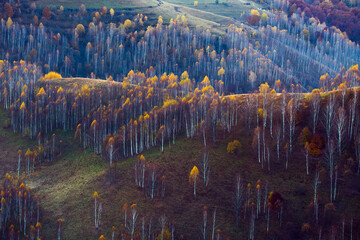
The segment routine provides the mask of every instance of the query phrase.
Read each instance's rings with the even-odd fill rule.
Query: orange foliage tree
[[[43,9],[42,14],[42,15],[45,19],[50,20],[51,18],[51,11],[49,7],[47,6]]]
[[[10,18],[14,16],[14,14],[12,6],[7,2],[4,4],[4,12],[6,16],[7,17],[9,18],[10,16]]]

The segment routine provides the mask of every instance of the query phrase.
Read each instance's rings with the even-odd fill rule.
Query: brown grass
[[[99,79],[81,78],[63,78],[59,79],[47,79],[39,81],[38,80],[38,84],[41,86],[47,85],[49,84],[61,87],[65,89],[72,88],[75,86],[73,85],[77,85],[80,87],[86,85],[90,88],[94,87],[95,88],[103,88],[108,87],[109,83],[108,81]],[[112,82],[112,84],[119,85],[117,86],[122,86],[122,82]]]

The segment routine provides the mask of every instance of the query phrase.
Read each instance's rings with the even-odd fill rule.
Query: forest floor
[[[125,202],[129,205],[136,203],[140,215],[137,226],[139,230],[141,217],[145,215],[147,220],[152,216],[155,230],[159,230],[158,217],[164,213],[169,221],[175,221],[175,235],[183,234],[185,240],[199,237],[203,205],[209,208],[209,221],[215,206],[217,210],[217,227],[232,239],[245,239],[248,235],[249,223],[248,218],[241,218],[239,230],[235,228],[235,219],[233,209],[233,200],[235,188],[235,178],[239,174],[244,185],[251,183],[252,201],[256,202],[255,189],[258,179],[262,189],[268,181],[269,191],[278,191],[286,201],[283,219],[283,228],[292,233],[292,240],[300,235],[302,223],[314,224],[312,202],[315,167],[319,159],[310,158],[310,174],[306,175],[304,154],[300,145],[294,144],[294,152],[289,161],[289,168],[285,171],[285,158],[282,153],[279,161],[271,154],[270,172],[258,163],[256,151],[252,148],[252,140],[240,119],[239,127],[234,127],[230,133],[219,130],[216,135],[217,143],[213,145],[210,134],[207,136],[210,164],[210,181],[206,189],[200,178],[198,183],[197,198],[194,198],[192,185],[189,184],[189,174],[194,165],[199,166],[204,148],[201,136],[189,140],[184,136],[177,137],[175,145],[166,142],[164,152],[160,152],[160,147],[153,148],[143,153],[147,161],[156,165],[159,178],[166,176],[166,190],[165,199],[157,195],[153,201],[135,186],[133,167],[139,156],[116,160],[114,168],[110,170],[107,162],[91,151],[82,151],[73,138],[75,132],[58,130],[54,133],[63,141],[61,154],[57,159],[36,168],[33,174],[24,178],[25,183],[32,188],[34,192],[40,196],[44,239],[56,239],[56,221],[60,218],[64,219],[64,239],[97,239],[103,233],[108,239],[113,225],[118,229],[124,223],[122,209]],[[19,147],[23,152],[36,145],[36,141],[21,136],[1,127],[0,132],[0,172],[2,176],[7,172],[16,177],[17,160],[16,153]],[[359,175],[340,174],[338,199],[335,203],[336,208],[347,216],[360,214],[360,180]],[[320,170],[320,212],[323,213],[324,205],[328,203],[328,191],[329,178],[325,163]],[[95,229],[94,224],[92,195],[96,190],[103,201],[104,206],[100,229]],[[255,229],[257,240],[265,235],[266,229],[264,213],[261,213]],[[270,234],[277,235],[282,232],[276,214],[271,214]],[[227,152],[227,144],[235,139],[240,140],[241,148],[237,155],[232,155]],[[303,120],[298,123],[296,132],[300,133],[308,116],[300,114]],[[7,120],[6,110],[0,109],[0,126]],[[70,83],[55,80],[60,84],[70,88],[73,80],[64,80]],[[106,81],[98,80],[95,84],[100,85]],[[262,192],[262,204],[266,196]],[[274,143],[270,148],[275,149]],[[83,79],[85,83],[89,80]]]
[[[126,203],[130,205],[136,202],[140,215],[154,216],[153,222],[158,230],[158,215],[164,213],[168,219],[175,221],[176,233],[184,235],[185,239],[192,239],[200,233],[200,222],[203,206],[209,206],[209,217],[216,205],[217,209],[217,227],[225,232],[233,239],[243,239],[248,233],[248,221],[242,219],[238,230],[234,228],[235,223],[233,211],[233,195],[235,187],[235,177],[239,173],[244,184],[251,183],[254,192],[256,183],[260,179],[262,183],[269,182],[269,191],[279,191],[286,201],[286,209],[283,220],[297,226],[296,231],[300,231],[301,224],[306,221],[304,212],[311,201],[313,174],[306,176],[303,156],[296,154],[291,158],[288,171],[284,171],[284,162],[278,163],[273,161],[270,172],[260,166],[251,147],[251,140],[246,133],[239,129],[234,129],[233,133],[223,138],[223,133],[217,136],[218,141],[216,145],[210,143],[209,154],[211,172],[209,185],[206,189],[199,180],[197,198],[194,198],[192,186],[188,182],[190,169],[201,160],[203,145],[201,139],[187,139],[183,137],[177,138],[175,146],[167,143],[163,154],[157,147],[143,153],[148,162],[155,163],[158,169],[159,177],[166,176],[166,195],[164,199],[157,197],[152,201],[140,190],[135,187],[133,172],[133,165],[138,156],[121,160],[116,163],[116,168],[110,174],[108,163],[104,162],[100,157],[89,151],[82,152],[74,141],[72,132],[55,132],[63,141],[63,153],[58,159],[43,166],[36,168],[35,173],[25,179],[25,183],[40,195],[42,211],[43,232],[46,239],[54,239],[56,235],[56,222],[58,218],[64,218],[64,238],[69,239],[97,239],[102,233],[109,237],[113,224],[118,228],[123,223],[122,206]],[[18,135],[1,128],[0,135],[9,140],[2,142],[3,148],[10,152],[16,151],[19,146],[23,148],[35,145],[34,141],[24,139]],[[94,226],[92,196],[94,191],[98,191],[100,197],[104,199],[104,208],[101,226],[97,231]],[[242,147],[238,155],[231,155],[226,151],[227,143],[237,138],[241,143]],[[9,168],[16,169],[17,163],[14,153],[7,158],[0,158],[1,163],[6,162]],[[257,234],[265,230],[265,221],[262,213],[256,229]],[[273,232],[279,230],[279,223],[274,214],[271,227]],[[6,118],[6,114],[1,109],[0,120],[2,123]]]
[[[17,177],[17,152],[20,146],[22,148],[26,148],[30,147],[35,144],[31,141],[15,134],[10,131],[3,128],[4,123],[7,118],[7,113],[4,109],[0,107],[0,167],[0,178],[2,179],[6,173],[12,174],[16,174]]]

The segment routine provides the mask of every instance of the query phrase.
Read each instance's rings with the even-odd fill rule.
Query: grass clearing
[[[270,181],[270,190],[279,190],[290,204],[291,208],[302,205],[304,200],[292,195],[299,179],[303,180],[303,172],[299,172],[297,167],[284,174],[280,170],[276,173],[269,174],[259,166],[251,156],[252,150],[244,147],[238,156],[229,155],[226,151],[227,142],[237,136],[243,147],[247,145],[249,140],[246,134],[241,131],[223,140],[218,135],[219,143],[211,148],[210,152],[211,172],[210,184],[206,190],[200,181],[198,185],[198,198],[194,199],[191,186],[188,182],[188,175],[192,167],[198,164],[201,158],[202,148],[201,139],[186,139],[182,137],[178,139],[175,145],[166,145],[164,153],[160,152],[158,147],[144,153],[147,161],[157,164],[160,175],[166,175],[167,186],[165,199],[156,198],[153,202],[136,188],[133,179],[133,164],[139,157],[128,158],[117,163],[115,182],[110,181],[108,175],[108,166],[97,156],[90,152],[81,152],[77,146],[71,145],[72,139],[69,134],[64,140],[66,149],[62,157],[51,165],[40,168],[27,182],[41,197],[41,202],[43,209],[43,222],[56,223],[57,218],[65,217],[64,234],[66,239],[93,238],[102,234],[109,237],[112,225],[119,227],[123,221],[121,212],[122,206],[125,202],[129,204],[136,203],[141,214],[157,216],[161,213],[165,213],[168,218],[176,221],[176,232],[184,233],[184,237],[188,239],[198,233],[199,222],[202,212],[202,208],[205,204],[212,212],[212,207],[218,206],[218,222],[221,229],[229,233],[237,238],[245,236],[247,232],[235,230],[232,209],[232,200],[229,196],[233,190],[235,175],[240,173],[244,180],[254,185],[258,179]],[[104,200],[104,210],[102,220],[102,225],[98,231],[93,226],[93,210],[92,195],[95,190]],[[56,236],[56,224],[47,224],[44,228],[44,232],[50,239]]]
[[[202,0],[198,1],[198,5],[196,8],[194,5],[194,1],[192,0],[168,0],[167,2],[178,5],[195,9],[195,10],[199,10],[227,17],[236,18],[234,19],[239,19],[241,14],[243,14],[249,12],[255,6],[252,6],[250,2],[248,3],[245,1],[233,0],[223,1],[219,1],[219,4],[215,4],[215,0]]]
[[[94,87],[94,88],[98,89],[103,88],[107,88],[110,82],[109,82],[105,80],[98,79],[82,78],[64,78],[60,79],[52,79],[42,80],[38,82],[39,86],[47,85],[51,84],[52,85],[61,87],[64,89],[70,89],[72,88],[76,85],[80,87],[80,88],[85,85],[86,85],[90,88]],[[111,84],[122,86],[122,83],[113,81],[115,82],[111,82]]]

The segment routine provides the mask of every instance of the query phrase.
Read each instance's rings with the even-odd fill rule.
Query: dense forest
[[[180,75],[186,70],[191,79],[203,79],[206,75],[213,85],[215,80],[222,80],[226,90],[235,93],[253,91],[262,83],[268,82],[273,89],[277,80],[281,80],[289,88],[291,84],[298,84],[305,92],[319,87],[319,78],[328,72],[330,78],[334,78],[352,66],[360,62],[360,53],[358,44],[347,39],[345,35],[334,26],[329,28],[319,20],[312,18],[306,21],[305,15],[293,14],[289,19],[284,12],[262,14],[258,28],[251,28],[252,34],[248,32],[249,25],[229,26],[224,36],[213,35],[209,29],[191,29],[188,25],[186,17],[178,17],[165,24],[161,16],[152,27],[147,17],[139,13],[128,20],[122,14],[113,23],[112,16],[106,8],[88,13],[84,5],[73,15],[72,26],[61,33],[56,33],[53,28],[45,27],[68,17],[63,11],[57,10],[58,15],[45,8],[39,16],[34,11],[28,13],[33,19],[30,25],[14,22],[10,16],[14,15],[14,10],[3,11],[6,18],[1,20],[1,31],[2,35],[0,56],[8,61],[23,60],[41,66],[43,72],[58,71],[63,77],[76,76],[107,79],[110,75],[118,82],[131,71],[145,72],[152,68],[155,75],[161,75],[165,72]],[[249,17],[261,15],[255,9]]]
[[[264,1],[271,10],[253,9],[244,16],[244,22],[235,21],[220,34],[190,24],[186,16],[176,16],[168,21],[159,16],[105,8],[89,9],[82,3],[78,9],[50,8],[37,8],[36,3],[27,1],[1,2],[0,47],[0,94],[2,128],[0,134],[0,144],[13,148],[11,168],[1,171],[0,239],[271,239],[359,239],[360,185],[360,82],[359,11],[357,2]],[[70,164],[81,166],[83,157],[86,165],[93,167],[92,158],[103,172],[86,183],[89,187],[76,198],[70,190],[66,195],[70,198],[61,211],[53,211],[51,202],[61,197],[48,193],[54,200],[41,194],[52,184],[65,193],[68,187],[47,171],[62,163],[61,172],[72,171]],[[93,169],[89,168],[80,173],[78,181],[85,180]],[[36,180],[44,174],[53,180],[39,185]],[[72,228],[73,219],[80,219],[81,230]],[[7,138],[24,142],[15,146],[9,144]],[[74,208],[87,209],[78,214]],[[65,158],[75,156],[68,164]]]

